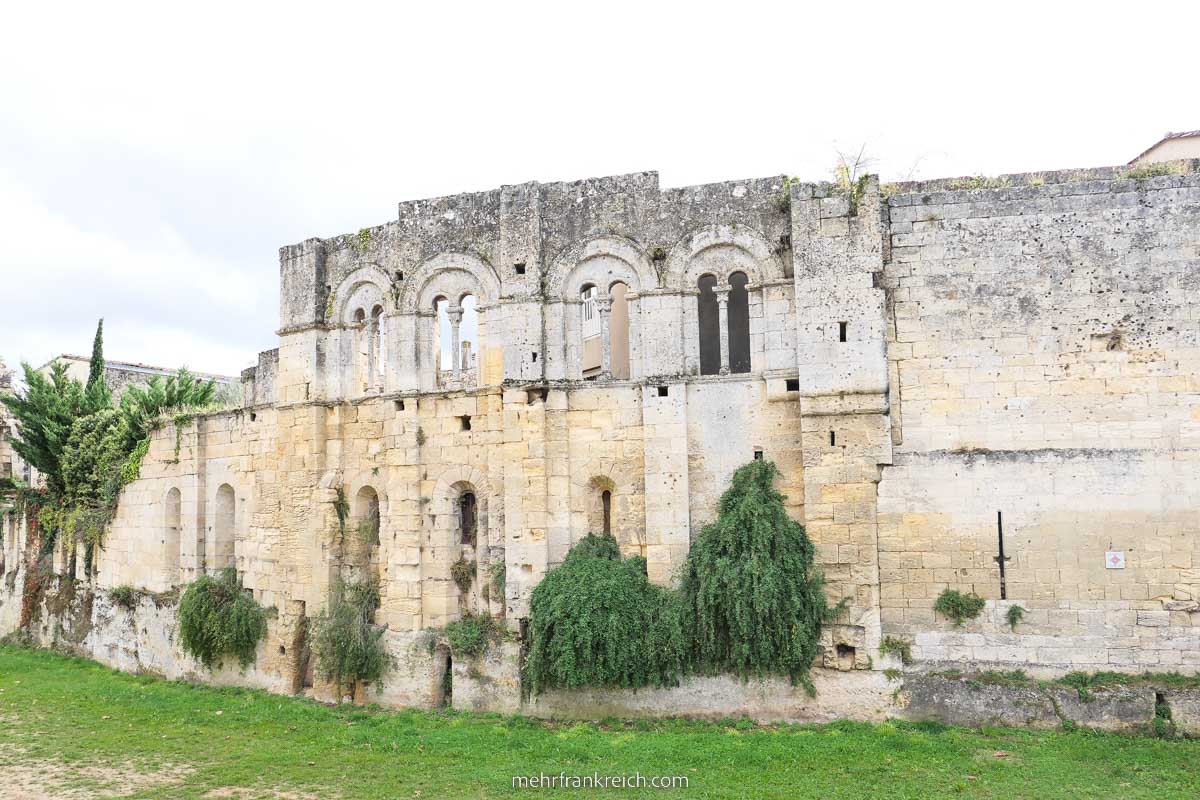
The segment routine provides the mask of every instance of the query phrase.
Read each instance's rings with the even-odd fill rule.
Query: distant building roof
[[[128,362],[105,359],[106,369],[140,373],[148,375],[160,375],[169,376],[177,373],[179,368],[169,368],[150,365],[134,362]],[[236,384],[240,382],[240,377],[194,371],[191,371],[194,376],[207,380],[212,380],[218,383],[225,383]],[[40,367],[39,371],[46,369],[53,363],[57,361],[69,361],[90,363],[90,357],[68,354],[62,354],[51,359]]]
[[[1136,163],[1157,147],[1165,142],[1175,139],[1195,137],[1200,137],[1200,130],[1192,130],[1194,131],[1168,132],[1159,140],[1132,159],[1127,163],[1131,165]]]

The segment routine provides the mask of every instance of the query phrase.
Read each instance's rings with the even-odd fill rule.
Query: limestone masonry
[[[660,190],[655,172],[543,185],[538,182],[401,204],[393,221],[332,239],[312,239],[280,249],[280,344],[242,374],[243,407],[158,430],[137,481],[126,488],[83,610],[84,586],[41,616],[36,633],[119,667],[324,695],[313,675],[303,630],[339,573],[375,574],[383,597],[377,616],[400,667],[370,698],[386,703],[430,706],[445,702],[443,672],[453,669],[453,706],[535,713],[738,713],[781,718],[885,714],[892,690],[881,671],[900,662],[878,651],[885,635],[910,640],[917,670],[997,666],[1047,674],[1084,670],[1197,672],[1200,664],[1200,175],[1192,161],[1170,174],[1136,179],[1108,169],[880,186],[873,177],[852,193],[780,177]],[[516,643],[493,649],[481,665],[453,664],[439,629],[468,610],[489,612],[518,632],[534,585],[587,532],[612,531],[625,552],[645,555],[651,580],[669,584],[736,467],[756,457],[775,461],[790,510],[816,544],[831,598],[849,600],[841,619],[826,630],[816,701],[785,684],[696,678],[673,690],[548,695],[521,702]],[[278,610],[253,668],[205,674],[175,642],[172,600],[147,596],[133,613],[117,608],[104,591],[123,583],[158,594],[232,563],[261,604]],[[23,524],[9,514],[0,529],[7,580],[0,588],[0,635],[16,628],[25,573]],[[933,612],[934,600],[948,586],[986,598],[984,614],[959,629]],[[340,534],[334,503],[349,500],[353,525],[379,516],[378,540]],[[451,563],[475,561],[478,577],[464,596],[451,578]],[[489,589],[495,564],[504,564],[504,594]],[[1027,610],[1015,628],[1005,618],[1011,604]]]

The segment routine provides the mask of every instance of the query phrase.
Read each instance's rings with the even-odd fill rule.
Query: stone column
[[[463,315],[463,307],[455,305],[448,308],[448,315],[451,325],[452,332],[451,353],[451,368],[456,379],[459,377],[460,367],[460,326]],[[440,352],[438,356],[440,363]]]
[[[728,303],[730,290],[730,286],[722,286],[714,289],[719,307],[720,364],[719,374],[724,375],[729,374],[729,346]]]
[[[612,301],[611,296],[606,293],[599,293],[595,301],[600,320],[600,331],[602,354],[602,358],[600,380],[609,380],[612,376],[612,370],[611,366],[612,354],[610,327],[611,309]]]
[[[379,318],[374,315],[365,327],[367,338],[367,390],[375,389],[377,383],[378,367],[377,360],[379,356],[377,347]]]

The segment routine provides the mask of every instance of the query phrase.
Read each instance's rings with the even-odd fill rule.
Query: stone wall
[[[323,607],[335,577],[375,575],[383,600],[376,617],[399,664],[393,681],[363,695],[393,705],[438,705],[444,671],[453,673],[455,707],[552,714],[623,713],[737,714],[798,719],[885,714],[875,702],[892,691],[880,670],[901,664],[878,650],[885,636],[909,640],[919,668],[1000,664],[1050,676],[1074,669],[1194,671],[1200,660],[1200,477],[1200,176],[1183,164],[1178,174],[1132,182],[1113,170],[889,186],[868,178],[849,191],[773,178],[660,191],[654,173],[499,190],[402,204],[395,222],[281,249],[281,343],[242,374],[243,408],[170,423],[156,433],[138,480],[126,488],[89,588],[97,597],[122,584],[161,596],[203,572],[231,564],[273,617],[270,645],[246,682],[335,699],[309,678],[299,629]],[[491,614],[519,633],[532,589],[580,537],[608,526],[626,553],[645,555],[651,580],[670,585],[737,467],[758,456],[776,462],[790,513],[806,525],[842,615],[825,630],[817,684],[829,690],[816,704],[775,683],[746,688],[715,677],[658,693],[552,695],[521,705],[516,644],[508,643],[475,664],[451,659],[441,628],[467,611]],[[170,602],[133,611],[144,630],[133,661],[119,619],[97,603],[79,649],[116,666],[198,675],[171,642]],[[612,324],[605,295],[616,281],[629,287],[629,378],[613,379],[610,360],[595,381],[582,379],[581,289],[596,286],[602,331]],[[15,628],[24,572],[18,524],[7,514],[0,634]],[[988,601],[982,616],[957,629],[932,610],[945,587],[976,593]],[[731,373],[733,282],[745,273],[749,372]],[[701,277],[714,276],[720,342],[700,339]],[[472,360],[446,367],[440,342],[451,329],[471,343]],[[465,593],[450,578],[454,562],[474,563],[477,577]],[[720,353],[721,370],[701,375],[701,347]],[[358,532],[378,505],[378,542]],[[492,568],[506,572],[503,597],[490,590]],[[1124,552],[1125,569],[1106,569],[1106,552]],[[1005,617],[1013,604],[1026,610],[1015,629]],[[1001,524],[1005,551],[1003,595],[998,561]],[[335,510],[343,499],[351,513],[342,525]],[[477,324],[459,327],[473,303]]]
[[[966,190],[937,185],[910,187],[889,199],[891,255],[881,283],[890,296],[894,328],[887,352],[898,383],[891,395],[895,462],[882,473],[878,507],[884,631],[913,637],[920,660],[964,660],[1093,669],[1187,668],[1200,666],[1200,555],[1200,315],[1200,178],[1192,173],[1132,182],[1102,171],[1079,179],[1052,175],[1045,184]],[[984,616],[958,631],[933,615],[932,600],[946,587],[973,591],[990,601]],[[1027,609],[1025,620],[1012,631],[1003,616],[1011,603]],[[1006,600],[1002,600],[998,562],[1000,529],[1004,536]],[[1125,569],[1106,569],[1105,553],[1123,551]]]

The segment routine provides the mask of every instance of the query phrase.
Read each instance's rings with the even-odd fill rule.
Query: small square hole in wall
[[[669,396],[669,386],[657,386],[657,396],[661,397],[665,397]]]
[[[844,321],[839,321],[839,342],[847,342],[848,328],[848,322]]]
[[[799,392],[799,382],[798,377],[794,379],[786,379],[786,392]]]
[[[466,431],[471,431],[471,417],[467,415],[460,416],[461,430]]]
[[[401,399],[394,400],[394,407],[396,411],[405,411],[405,401]]]
[[[401,271],[396,271],[394,274],[396,282],[402,282],[404,279],[404,273]]]
[[[514,270],[517,275],[522,275],[526,274],[526,265],[524,262],[514,263]]]
[[[532,363],[536,363],[538,359],[538,354],[535,350],[531,355],[532,355]]]
[[[764,451],[761,449],[755,449],[754,452],[753,457],[755,461],[762,461],[764,458]]]
[[[250,416],[250,420],[251,422],[256,421],[256,414],[255,412],[251,412],[249,416]]]

